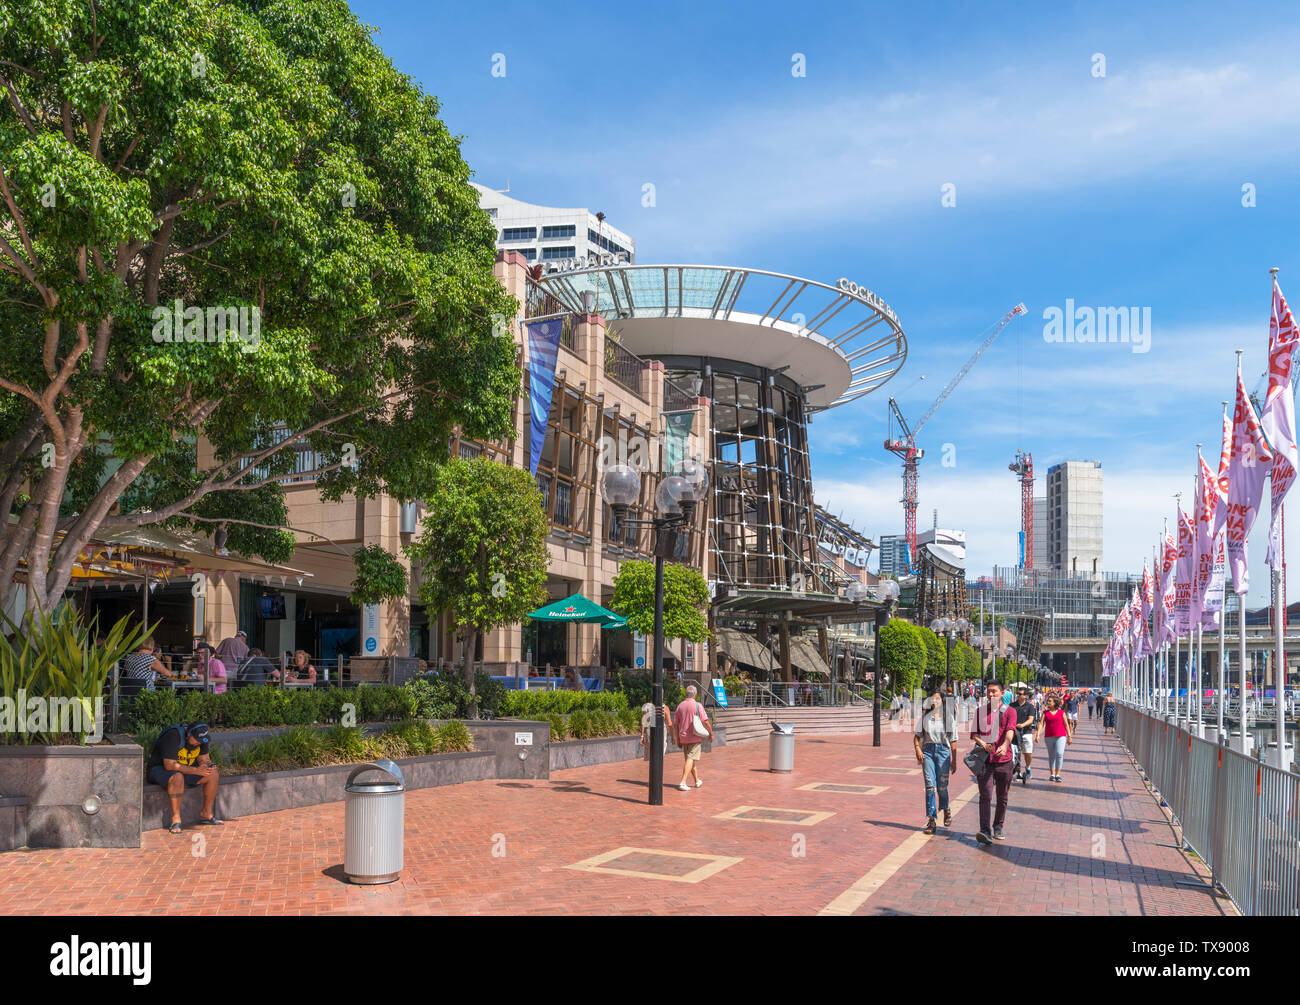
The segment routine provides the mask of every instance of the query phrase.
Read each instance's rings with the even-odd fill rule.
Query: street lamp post
[[[880,693],[881,680],[884,670],[881,643],[881,631],[888,623],[892,606],[896,602],[900,592],[899,584],[891,579],[878,584],[877,593],[880,604],[875,617],[876,644],[875,659],[875,678],[873,686],[873,747],[881,747],[881,716]],[[852,586],[849,593],[853,592]],[[851,594],[850,599],[855,599]]]
[[[684,527],[689,531],[696,503],[702,500],[708,484],[707,470],[701,462],[688,458],[678,463],[660,484],[655,495],[655,506],[659,516],[649,521],[637,520],[627,521],[632,525],[651,525],[655,532],[655,572],[653,680],[652,698],[654,721],[651,738],[648,805],[662,805],[665,725],[663,718],[663,642],[664,566],[665,555],[675,542],[675,535],[666,533]],[[613,512],[616,533],[620,531],[630,507],[640,495],[641,482],[639,474],[629,465],[613,465],[606,469],[601,480],[602,496]]]

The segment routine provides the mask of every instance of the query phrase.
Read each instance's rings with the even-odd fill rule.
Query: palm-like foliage
[[[95,700],[103,696],[111,669],[125,654],[135,649],[148,634],[146,626],[129,627],[130,617],[119,620],[103,639],[97,639],[98,617],[85,624],[78,612],[65,608],[50,615],[42,611],[29,612],[19,624],[5,619],[13,638],[0,634],[0,696],[14,701],[12,723],[0,713],[0,743],[49,744],[71,740],[81,743],[94,724]],[[34,698],[47,702],[46,729],[28,732],[20,727],[27,722],[26,709],[15,706],[21,690],[25,705]],[[80,701],[82,710],[75,732],[64,731],[52,710],[59,706],[49,699],[64,699],[60,704]]]

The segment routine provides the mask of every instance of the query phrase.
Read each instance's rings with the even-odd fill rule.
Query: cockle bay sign
[[[881,313],[897,324],[897,317],[892,308],[870,289],[842,276],[837,283],[837,288],[850,296],[867,304]]]

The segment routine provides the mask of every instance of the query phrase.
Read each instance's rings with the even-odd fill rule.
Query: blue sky
[[[1248,388],[1265,366],[1271,265],[1300,308],[1300,201],[1295,164],[1300,148],[1300,19],[1279,5],[1145,4],[914,4],[874,9],[857,4],[456,4],[360,1],[352,6],[396,65],[436,96],[480,183],[544,205],[587,206],[637,238],[638,261],[747,265],[832,282],[845,275],[873,288],[894,307],[910,339],[910,360],[884,393],[816,417],[811,427],[817,496],[872,536],[902,530],[900,464],[882,450],[889,393],[916,419],[965,361],[982,331],[1019,300],[1028,305],[923,430],[919,522],[967,529],[972,573],[1015,561],[1019,517],[1017,480],[1006,468],[1018,447],[1032,451],[1042,490],[1048,465],[1067,458],[1100,459],[1105,473],[1105,565],[1118,570],[1140,569],[1179,490],[1190,493],[1197,440],[1217,458],[1221,400],[1232,397],[1236,348],[1243,348]],[[1151,308],[1151,347],[1049,344],[1042,312],[1068,299],[1077,305]],[[1288,521],[1288,541],[1300,542],[1299,498]],[[958,463],[941,468],[942,445],[951,443]],[[1288,583],[1290,599],[1300,599],[1300,565]],[[807,76],[791,75],[795,53],[803,53]],[[955,186],[956,206],[940,205],[945,184]],[[505,55],[505,77],[490,73],[496,52]],[[641,206],[645,183],[655,185],[655,206]],[[1255,206],[1242,206],[1246,184],[1254,185]],[[1251,537],[1262,559],[1263,523]],[[1267,583],[1259,562],[1251,586]]]

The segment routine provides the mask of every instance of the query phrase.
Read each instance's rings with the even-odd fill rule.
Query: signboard
[[[715,698],[719,706],[724,707],[728,707],[727,697],[722,679],[716,678],[712,678],[712,685]]]
[[[694,669],[694,644],[688,641],[684,642],[684,670],[691,673]]]
[[[645,635],[633,632],[633,648],[634,666],[638,669],[644,669],[646,665],[647,640]]]
[[[533,734],[530,732],[516,732],[514,735],[514,745],[519,746],[531,746],[533,743]]]
[[[366,656],[377,655],[379,648],[380,604],[368,604],[362,606],[362,653]]]

